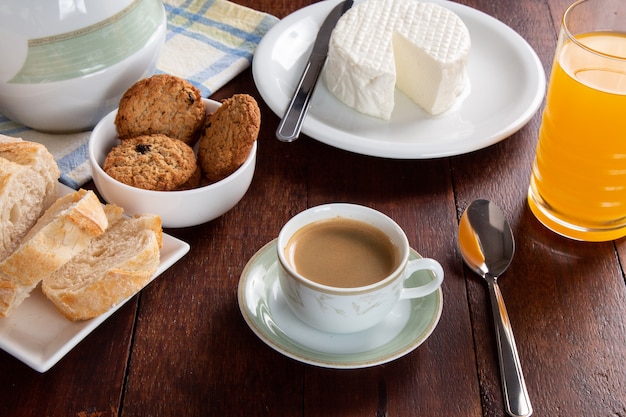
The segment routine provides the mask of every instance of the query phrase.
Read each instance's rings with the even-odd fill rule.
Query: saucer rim
[[[365,360],[351,360],[345,355],[339,360],[322,359],[323,356],[343,356],[336,354],[332,354],[311,349],[311,355],[305,355],[300,351],[296,352],[280,341],[280,337],[276,337],[276,333],[269,330],[267,326],[259,326],[253,316],[259,316],[248,309],[246,291],[250,283],[251,271],[270,250],[274,250],[278,239],[274,239],[266,244],[255,253],[245,266],[240,277],[238,288],[238,302],[241,313],[247,325],[259,339],[271,348],[284,355],[299,362],[325,368],[342,369],[354,369],[370,367],[387,363],[409,354],[427,340],[438,324],[443,310],[443,293],[441,286],[435,293],[428,296],[437,295],[436,305],[432,311],[432,316],[429,323],[420,333],[415,335],[400,348]],[[307,346],[301,344],[279,329],[287,341],[298,345],[304,349],[308,349]],[[410,259],[423,258],[418,252],[410,248]],[[278,260],[276,255],[274,260],[267,265],[266,272],[270,270]],[[388,342],[372,350],[379,350],[391,342]],[[417,303],[419,300],[406,300],[401,302]],[[268,280],[262,279],[266,289],[269,285]],[[401,331],[396,337],[401,335],[406,330],[406,324]],[[409,317],[415,313],[412,307]],[[367,353],[367,351],[358,353],[359,355]],[[271,311],[267,311],[271,319]]]

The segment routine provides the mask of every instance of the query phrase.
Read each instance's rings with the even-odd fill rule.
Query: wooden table
[[[0,416],[308,416],[504,416],[504,411],[493,328],[485,284],[464,265],[456,245],[457,224],[462,211],[475,198],[488,198],[499,204],[511,222],[518,249],[512,265],[500,281],[517,342],[535,416],[626,416],[626,289],[624,281],[626,242],[580,243],[557,236],[536,222],[525,201],[540,114],[507,140],[470,154],[431,160],[394,160],[363,156],[339,150],[306,137],[292,144],[279,143],[273,136],[279,120],[261,100],[249,69],[211,97],[218,100],[239,92],[254,95],[263,109],[257,169],[251,188],[242,201],[225,216],[199,227],[166,231],[190,243],[191,252],[141,292],[46,373],[39,374],[4,352],[0,352]],[[310,206],[332,201],[345,201],[371,206],[393,217],[405,230],[412,246],[423,255],[439,260],[445,269],[443,316],[432,335],[412,353],[387,364],[356,370],[334,370],[303,364],[281,355],[257,338],[242,319],[237,302],[237,285],[245,264],[263,245],[277,236],[280,228],[289,218]],[[559,19],[570,0],[520,0],[516,1],[464,0],[465,4],[498,18],[523,36],[537,52],[548,74],[557,36]],[[242,4],[282,17],[314,1],[236,0]]]

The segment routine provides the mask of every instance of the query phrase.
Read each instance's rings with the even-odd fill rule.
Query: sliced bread
[[[53,157],[44,146],[40,144],[6,136],[0,134],[0,262],[18,247],[20,241],[43,213],[56,200],[56,187],[60,173],[57,165]]]
[[[160,249],[162,245],[162,228],[160,216],[152,215],[139,215],[132,218],[124,218],[116,222],[101,236],[92,240],[87,248],[52,274],[43,279],[42,290],[64,316],[73,321],[89,319],[98,316],[137,292],[146,285],[157,270],[160,260]]]
[[[53,156],[43,144],[27,141],[17,138],[0,135],[0,157],[4,158],[18,164],[29,167],[35,171],[41,178],[41,184],[45,191],[43,204],[39,214],[40,215],[57,199],[56,189],[57,183],[60,177],[60,170]]]
[[[90,241],[104,232],[108,225],[108,221],[102,205],[93,191],[87,191],[81,189],[57,199],[39,219],[26,235],[14,252],[0,262],[0,316],[9,316],[16,307],[25,299],[41,280],[56,270],[87,247]]]
[[[43,195],[38,184],[38,176],[33,170],[0,157],[0,262],[18,247],[19,242],[36,222],[40,214],[38,209],[32,209],[41,205]]]

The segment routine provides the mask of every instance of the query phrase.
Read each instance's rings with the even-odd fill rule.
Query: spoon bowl
[[[512,416],[526,417],[532,415],[532,408],[527,391],[511,326],[502,295],[497,282],[498,277],[508,268],[513,258],[515,250],[515,245],[512,231],[502,211],[494,204],[487,200],[475,200],[466,209],[460,219],[458,238],[459,246],[465,264],[471,269],[486,280],[488,285],[497,341],[502,385],[507,413]]]
[[[509,266],[514,256],[515,246],[513,235],[510,227],[501,210],[494,204],[486,200],[475,200],[465,211],[461,218],[459,229],[459,243],[465,263],[475,272],[484,277],[488,274],[495,278],[501,275]]]

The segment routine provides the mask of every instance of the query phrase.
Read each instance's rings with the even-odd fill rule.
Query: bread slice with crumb
[[[17,248],[21,240],[44,212],[56,199],[56,188],[60,173],[59,169],[53,157],[44,146],[40,144],[6,136],[0,134],[0,262]]]
[[[102,205],[94,192],[81,189],[57,199],[37,221],[20,243],[16,250],[0,262],[0,316],[9,316],[15,308],[26,298],[39,282],[59,268],[87,247],[90,241],[103,233],[108,226],[108,221]]]
[[[38,184],[38,177],[34,171],[0,157],[0,261],[4,259],[18,246],[19,242],[37,220],[39,214],[36,208],[40,206],[42,198]]]
[[[104,234],[92,240],[87,248],[63,266],[43,280],[42,291],[55,305],[58,310],[68,319],[74,321],[91,319],[106,312],[111,308],[142,289],[150,280],[156,271],[160,262],[160,250],[162,246],[162,224],[159,216],[148,214],[117,220]]]
[[[57,198],[56,189],[58,181],[60,177],[60,170],[53,156],[44,145],[36,142],[25,141],[20,138],[16,138],[3,135],[0,135],[0,157],[21,165],[28,167],[35,171],[40,178],[44,193],[43,203],[38,215],[41,215]]]

